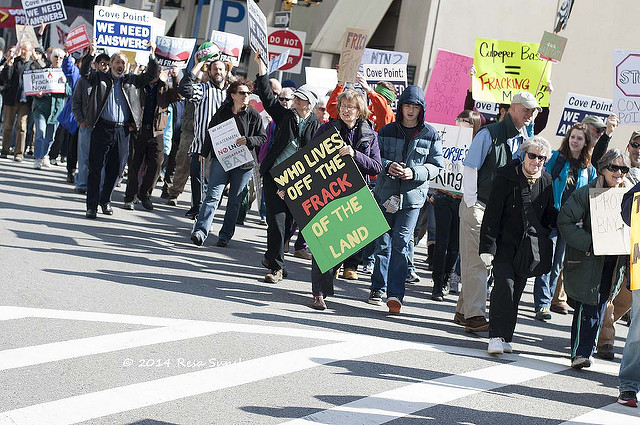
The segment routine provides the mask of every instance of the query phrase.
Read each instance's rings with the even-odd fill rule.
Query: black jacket
[[[262,162],[260,168],[260,174],[263,175],[269,172],[277,158],[291,140],[297,139],[299,144],[299,148],[303,147],[312,139],[320,124],[313,112],[308,119],[300,137],[298,137],[299,132],[298,117],[294,110],[283,107],[274,96],[269,85],[268,75],[257,76],[254,92],[259,96],[265,109],[276,124],[276,128],[274,132],[268,152]]]
[[[113,78],[111,72],[104,73],[98,70],[91,70],[90,65],[93,60],[93,55],[86,55],[82,60],[82,65],[80,71],[82,76],[89,81],[92,88],[87,109],[85,116],[86,123],[92,128],[95,126],[101,114],[113,86]],[[140,89],[150,83],[156,77],[158,70],[158,66],[155,58],[150,58],[148,65],[144,72],[138,75],[132,73],[123,75],[123,93],[129,107],[134,126],[137,131],[141,129],[143,115]]]
[[[21,92],[23,88],[23,74],[25,70],[36,68],[32,65],[36,62],[31,61],[23,62],[21,57],[17,56],[14,60],[13,66],[4,65],[5,66],[0,74],[0,85],[4,86],[3,97],[4,105],[9,106],[14,106],[18,105]],[[25,103],[31,104],[32,98],[27,96],[27,102]]]
[[[494,255],[494,261],[504,263],[512,263],[524,232],[521,185],[527,185],[526,178],[523,174],[520,160],[515,160],[497,170],[490,197],[486,207],[481,227],[479,246],[479,253],[489,253]],[[551,176],[543,170],[541,177],[537,179],[531,188],[531,194],[532,204],[540,224],[548,230],[555,226],[558,212],[554,206]]]
[[[266,132],[260,115],[254,108],[248,107],[235,116],[239,132],[243,136],[247,138],[247,148],[252,150],[261,145],[266,141]],[[222,106],[218,109],[210,121],[209,128],[213,127],[226,121],[234,117],[232,110],[232,102],[224,102]],[[201,154],[202,156],[206,157],[210,155],[213,149],[209,132],[207,131]]]

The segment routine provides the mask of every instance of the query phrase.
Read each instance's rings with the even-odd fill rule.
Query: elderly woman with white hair
[[[522,271],[521,262],[516,258],[522,258],[521,253],[529,249],[538,250],[542,257],[537,264],[550,266],[552,253],[549,233],[555,226],[558,212],[554,207],[551,176],[544,171],[544,164],[551,154],[550,145],[543,137],[535,136],[523,142],[520,148],[523,160],[516,159],[498,170],[494,182],[481,227],[479,249],[481,259],[489,267],[493,264],[494,286],[490,295],[489,335],[488,354],[499,354],[512,351],[511,342],[515,328],[519,302],[527,280],[534,273],[543,273],[549,270]],[[526,236],[536,233],[536,240],[540,243],[534,247],[531,239]],[[548,242],[549,249],[545,250],[539,249]]]
[[[571,331],[571,367],[578,369],[589,367],[595,347],[597,335],[602,324],[608,300],[612,300],[617,294],[625,278],[629,264],[629,255],[593,255],[594,249],[592,240],[589,192],[590,188],[623,188],[627,190],[633,186],[626,176],[629,171],[629,158],[621,149],[609,149],[597,163],[598,177],[585,186],[576,190],[560,210],[558,217],[558,229],[566,243],[563,276],[566,294],[575,301],[574,313]]]

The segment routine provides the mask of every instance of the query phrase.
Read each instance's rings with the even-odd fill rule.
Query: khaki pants
[[[552,301],[551,300],[551,305],[558,305],[567,303],[568,298],[564,290],[562,269],[558,277],[557,283]]]
[[[626,287],[626,283],[623,283],[622,287],[612,302],[611,299],[607,304],[607,305],[602,326],[598,337],[597,346],[599,347],[607,344],[614,345],[615,335],[614,323],[627,312],[631,309],[632,301],[632,292]]]
[[[462,288],[455,311],[461,314],[467,319],[478,316],[486,317],[487,280],[488,276],[487,268],[479,257],[479,244],[480,230],[485,208],[479,202],[469,208],[463,200],[459,207],[460,223],[460,252]]]
[[[174,175],[171,184],[166,188],[170,198],[177,198],[183,191],[190,174],[190,158],[188,154],[188,151],[194,137],[194,133],[182,130],[180,141],[177,153],[176,152]]]
[[[23,157],[24,153],[27,127],[27,120],[30,110],[30,105],[26,103],[19,103],[19,105],[13,106],[4,105],[4,126],[3,131],[2,154],[9,154],[11,145],[11,140],[13,132],[14,122],[17,121],[16,126],[16,136],[14,152],[14,157]]]

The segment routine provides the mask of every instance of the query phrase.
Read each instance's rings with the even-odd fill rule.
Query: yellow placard
[[[640,264],[637,263],[640,261],[640,192],[634,194],[634,197],[631,212],[631,262],[631,290],[640,289]]]
[[[522,91],[528,91],[535,95],[540,106],[549,106],[548,92],[546,90],[551,70],[551,63],[540,58],[538,53],[539,43],[530,43],[488,39],[476,39],[474,58],[474,65],[477,72],[472,79],[472,92],[474,100],[510,104],[512,95]]]

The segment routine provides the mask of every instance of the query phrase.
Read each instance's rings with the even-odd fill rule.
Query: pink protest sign
[[[471,84],[470,69],[473,63],[473,58],[448,51],[439,49],[427,88],[425,99],[426,103],[425,121],[442,124],[455,125],[455,117],[463,110],[466,96]]]
[[[83,49],[90,46],[90,42],[86,30],[85,25],[82,25],[71,30],[67,36],[65,44],[67,48],[68,53],[72,53]]]

